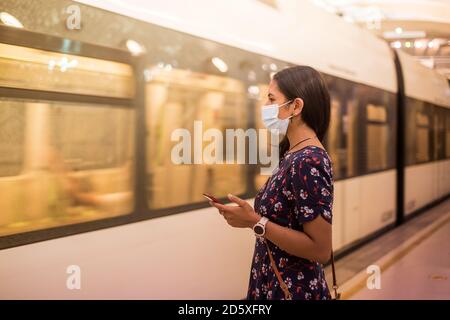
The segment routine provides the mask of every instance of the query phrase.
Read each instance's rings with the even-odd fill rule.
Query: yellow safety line
[[[397,253],[393,255],[393,257],[384,263],[380,267],[381,272],[384,272],[391,266],[407,254],[439,229],[447,224],[450,220],[450,216],[448,216],[442,223],[438,223],[428,231],[421,236],[406,247],[402,249]],[[349,289],[341,293],[341,299],[346,300],[348,299],[358,292],[365,288],[367,279],[365,276],[363,279]]]

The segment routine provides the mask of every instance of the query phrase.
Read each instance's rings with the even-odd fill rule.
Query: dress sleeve
[[[322,156],[308,155],[294,162],[289,172],[290,186],[292,190],[294,205],[294,213],[300,224],[314,220],[317,216],[321,215],[327,222],[332,223],[333,189],[333,183],[331,165],[328,159]]]

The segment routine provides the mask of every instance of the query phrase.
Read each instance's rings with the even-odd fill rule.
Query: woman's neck
[[[287,137],[291,148],[294,146],[296,147],[292,150],[301,148],[305,145],[311,144],[312,141],[314,144],[318,143],[318,140],[314,131],[306,125],[302,123],[302,125],[293,126],[289,126],[289,129],[287,133]],[[306,139],[308,138],[312,138],[305,141],[301,143],[296,146],[295,145],[301,141]]]

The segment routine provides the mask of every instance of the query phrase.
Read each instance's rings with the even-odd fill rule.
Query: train
[[[260,111],[266,100],[268,83],[275,72],[294,65],[309,65],[318,70],[327,82],[331,97],[331,124],[324,143],[333,163],[334,183],[333,224],[333,249],[339,258],[447,198],[450,191],[450,92],[448,79],[363,28],[358,27],[306,1],[283,0],[275,1],[243,0],[218,1],[198,0],[193,1],[3,0],[0,7],[0,299],[242,299],[246,296],[255,238],[250,229],[232,229],[201,195],[206,191],[222,199],[230,192],[251,202],[267,178],[260,173],[261,164],[215,163],[174,164],[170,157],[174,144],[172,132],[181,127],[193,133],[195,121],[201,121],[204,129],[261,128]],[[76,271],[78,286],[70,286]]]

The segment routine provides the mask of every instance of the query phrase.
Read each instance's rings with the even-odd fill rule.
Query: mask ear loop
[[[283,106],[288,105],[294,101],[296,100],[294,99],[292,99],[288,101],[279,106],[280,107],[285,107]],[[292,115],[286,119],[289,119],[289,122],[292,122],[292,117],[293,119],[294,115]]]
[[[293,119],[294,115],[293,113],[288,119],[289,119],[290,123],[292,122],[292,117]],[[295,99],[291,100],[292,102],[291,103],[295,101]]]

